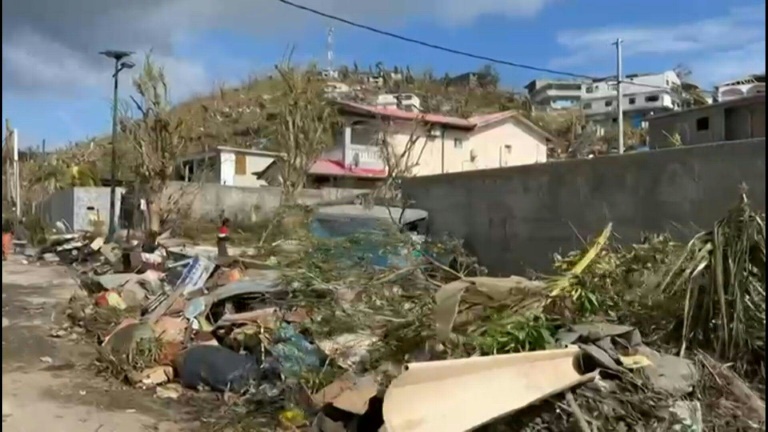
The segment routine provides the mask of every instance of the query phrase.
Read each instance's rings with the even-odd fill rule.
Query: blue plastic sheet
[[[296,331],[290,324],[282,323],[276,330],[273,336],[275,343],[270,350],[276,359],[280,367],[281,372],[284,377],[296,379],[300,378],[303,373],[307,371],[319,370],[322,365],[322,359],[323,353],[317,346],[312,344],[303,336]]]

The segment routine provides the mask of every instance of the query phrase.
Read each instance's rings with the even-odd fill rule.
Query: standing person
[[[13,237],[14,231],[12,226],[9,221],[3,221],[2,234],[2,257],[3,261],[7,260],[12,251],[13,245]]]
[[[225,217],[222,221],[221,225],[218,230],[217,239],[218,257],[228,257],[227,244],[229,240],[229,226],[230,220]]]

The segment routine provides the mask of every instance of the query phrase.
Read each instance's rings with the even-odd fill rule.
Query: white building
[[[186,156],[178,161],[177,179],[181,181],[190,182],[199,181],[231,186],[252,187],[265,186],[265,182],[257,178],[254,174],[263,172],[274,160],[280,156],[278,153],[252,149],[234,148],[219,146],[210,151]]]
[[[586,94],[587,87],[591,85],[591,81],[538,80],[533,80],[525,86],[532,104],[536,107],[543,110],[564,109],[576,107],[580,105],[581,100]]]
[[[397,109],[408,112],[417,112],[421,111],[420,99],[416,95],[408,93],[402,94],[381,94],[377,96],[373,105],[381,107]]]
[[[760,74],[758,75],[753,75],[737,80],[726,82],[721,84],[716,87],[717,97],[717,101],[724,101],[741,97],[761,94],[765,94],[765,74]]]
[[[659,74],[637,75],[627,75],[622,84],[624,118],[634,127],[645,127],[644,118],[649,115],[681,109],[682,104],[678,89],[682,84],[675,71],[667,71]],[[581,107],[587,119],[601,126],[606,126],[617,122],[618,114],[617,108],[616,83],[615,79],[607,79],[600,81],[596,81],[587,86],[584,95],[581,100]]]

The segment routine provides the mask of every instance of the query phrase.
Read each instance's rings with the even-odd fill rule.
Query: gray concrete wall
[[[669,232],[680,238],[687,238],[697,231],[694,226],[708,228],[736,202],[739,183],[746,182],[753,207],[765,211],[765,140],[696,146],[582,160],[564,161],[508,168],[413,178],[404,181],[404,193],[415,202],[412,206],[429,211],[431,235],[446,233],[465,239],[467,247],[495,275],[521,274],[527,269],[550,271],[553,253],[570,251],[582,246],[578,234],[584,237],[594,237],[610,222],[614,222],[614,230],[624,242],[636,242],[643,232]]]
[[[281,189],[274,187],[237,187],[206,183],[202,184],[194,183],[173,182],[169,188],[168,197],[181,197],[181,201],[175,201],[180,209],[188,209],[190,217],[217,220],[223,209],[226,216],[234,220],[253,220],[257,217],[263,216],[278,207],[280,203]],[[109,213],[109,187],[79,187],[72,189],[57,191],[37,205],[37,210],[50,225],[63,219],[75,230],[89,230],[91,226],[88,207],[93,207],[103,220],[107,220]],[[320,190],[308,189],[301,192],[299,202],[309,205],[356,195],[366,190],[325,188]],[[118,187],[116,215],[120,215],[120,206],[123,189]]]
[[[277,187],[242,187],[211,184],[187,184],[179,182],[174,182],[169,189],[169,194],[180,194],[187,199],[186,203],[189,207],[190,217],[208,219],[218,219],[222,211],[228,217],[234,220],[252,220],[277,208],[280,203],[281,189]],[[301,203],[309,205],[331,200],[354,196],[366,190],[348,189],[324,188],[322,189],[305,189],[300,194],[299,199]]]
[[[110,191],[109,187],[77,187],[72,189],[60,190],[55,192],[36,206],[37,211],[48,224],[53,224],[61,220],[65,221],[73,230],[90,230],[92,226],[91,221],[91,214],[96,212],[101,219],[106,221],[109,217]],[[116,219],[120,211],[120,200],[124,189],[116,188]],[[90,206],[94,210],[89,210]]]

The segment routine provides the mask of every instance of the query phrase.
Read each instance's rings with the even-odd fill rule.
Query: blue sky
[[[289,45],[294,44],[297,61],[325,60],[325,31],[330,22],[291,9],[272,0],[169,0],[165,2],[137,0],[128,7],[118,0],[72,0],[67,10],[50,0],[26,0],[23,5],[3,5],[3,117],[9,117],[19,133],[23,146],[38,145],[46,138],[48,148],[110,132],[110,61],[95,54],[101,49],[114,48],[143,52],[153,47],[156,59],[167,68],[173,99],[181,100],[210,91],[221,84],[235,85],[253,74],[263,73],[280,60]],[[597,76],[615,72],[615,49],[609,44],[617,37],[624,39],[624,73],[663,71],[682,63],[690,67],[698,84],[710,87],[722,81],[765,70],[765,2],[750,0],[647,0],[643,2],[622,2],[599,0],[381,0],[295,0],[300,3],[401,34],[471,52],[520,63]],[[388,65],[410,66],[415,70],[430,68],[438,75],[477,69],[483,62],[412,45],[336,23],[334,27],[336,64],[356,62],[362,66],[381,61]],[[547,75],[499,65],[503,86],[520,89],[529,80]],[[130,74],[120,80],[125,96],[130,88]]]

